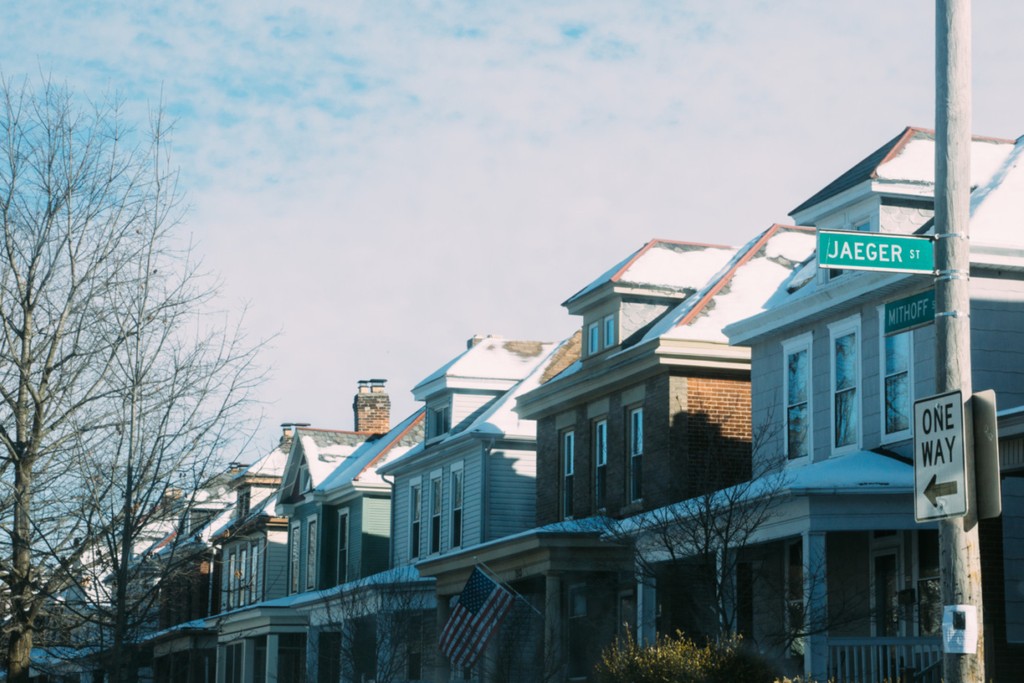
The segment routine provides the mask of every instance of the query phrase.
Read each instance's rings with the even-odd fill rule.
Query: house
[[[651,240],[563,303],[570,313],[581,317],[581,357],[556,374],[549,374],[516,398],[516,410],[522,419],[537,421],[536,516],[532,527],[503,538],[486,539],[455,554],[424,558],[417,566],[422,574],[436,576],[440,619],[450,598],[458,593],[473,567],[482,563],[519,593],[529,606],[494,647],[484,668],[498,673],[509,661],[519,663],[514,675],[523,680],[588,678],[602,648],[626,628],[650,637],[659,618],[666,627],[680,620],[667,590],[659,595],[656,577],[637,577],[633,541],[614,534],[615,522],[749,476],[750,452],[748,353],[727,344],[721,330],[725,324],[753,312],[812,247],[814,233],[802,228],[774,225],[741,249],[663,240]],[[473,673],[482,680],[488,673],[481,668]]]
[[[420,382],[413,390],[414,396],[425,403],[427,414],[426,438],[423,444],[380,469],[386,476],[394,477],[394,565],[400,567],[435,562],[532,527],[535,519],[535,434],[533,422],[521,419],[514,411],[516,399],[575,360],[578,355],[578,337],[559,344],[476,336],[470,339],[464,352]],[[458,574],[438,584],[440,629],[456,582],[467,578]],[[446,680],[447,662],[436,661],[431,680]],[[438,572],[421,572],[432,580]]]
[[[795,668],[816,679],[873,681],[897,677],[903,669],[929,670],[940,657],[939,548],[935,524],[914,522],[913,400],[935,394],[935,334],[932,314],[907,327],[897,314],[906,302],[926,300],[933,284],[929,276],[887,272],[821,270],[813,257],[797,270],[764,312],[725,328],[731,342],[751,349],[753,422],[768,424],[769,450],[785,454],[782,482],[773,493],[777,508],[742,552],[752,609],[751,636],[762,646],[791,657]],[[995,389],[1002,412],[1000,426],[1016,421],[1015,436],[1004,435],[1008,452],[1020,446],[1018,409],[1024,401],[1024,327],[1018,322],[1024,309],[1024,234],[1019,227],[1024,204],[1021,142],[975,137],[972,144],[970,316],[973,389]],[[934,133],[909,127],[795,209],[793,219],[823,228],[927,234],[931,232]],[[1012,680],[1020,663],[1018,603],[1007,603],[1024,577],[1010,558],[1019,556],[1020,502],[1008,506],[1002,520],[982,521],[987,675],[997,680]],[[1018,480],[1006,478],[1007,500],[1019,500]],[[1007,458],[1003,476],[1019,475],[1022,463]]]
[[[280,486],[271,494],[261,490],[257,504],[254,486],[261,481],[257,476],[246,484],[250,513],[237,528],[227,530],[230,539],[224,546],[228,577],[225,584],[225,610],[216,620],[218,647],[217,680],[226,683],[264,681],[275,671],[278,680],[303,680],[319,671],[340,673],[343,665],[338,639],[351,619],[350,606],[340,602],[348,585],[387,570],[390,529],[390,485],[376,474],[376,468],[391,457],[397,457],[422,439],[422,410],[391,428],[390,403],[383,380],[361,381],[354,401],[355,431],[334,430],[295,425],[280,474]],[[263,578],[252,579],[252,549],[261,545],[260,527],[269,531],[263,562]],[[253,517],[254,511],[267,517],[263,522]]]

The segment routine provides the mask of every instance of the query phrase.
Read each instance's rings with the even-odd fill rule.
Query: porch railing
[[[828,638],[828,674],[837,683],[930,683],[939,681],[940,669],[935,665],[942,657],[941,639],[934,637],[907,637],[865,638]]]

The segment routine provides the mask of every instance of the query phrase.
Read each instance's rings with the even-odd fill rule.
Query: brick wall
[[[557,425],[554,417],[544,418],[538,422],[537,523],[542,525],[560,520],[562,516],[561,496],[563,481],[561,454],[562,435],[568,428],[575,431],[574,518],[598,514],[595,498],[594,425],[597,419],[607,419],[608,454],[605,514],[620,517],[663,506],[713,487],[727,485],[750,475],[750,386],[748,381],[712,377],[690,378],[663,373],[644,382],[642,403],[625,404],[622,390],[607,396],[607,412],[588,416],[586,405],[573,406],[571,418],[561,415]],[[631,502],[628,490],[629,474],[628,414],[635,407],[643,407],[644,446],[643,459],[643,497],[640,503]]]

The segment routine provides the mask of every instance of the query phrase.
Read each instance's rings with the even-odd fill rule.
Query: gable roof
[[[550,351],[552,345],[547,342],[533,341],[507,340],[499,336],[488,336],[471,338],[467,349],[432,373],[413,388],[413,395],[418,400],[425,400],[430,396],[445,389],[488,389],[494,391],[505,391],[532,371],[536,363]]]
[[[576,303],[588,294],[604,286],[612,286],[655,289],[669,295],[684,295],[698,288],[720,269],[736,251],[728,246],[658,239],[652,239],[566,300],[562,305],[571,310]]]
[[[310,488],[314,489],[324,481],[342,461],[352,455],[360,445],[373,436],[372,434],[340,430],[332,430],[307,427],[298,427],[295,431],[287,461],[280,490],[280,503],[286,503],[306,492],[298,490],[300,471],[304,463],[310,479]]]
[[[365,442],[347,458],[337,466],[325,480],[314,488],[317,493],[327,494],[349,485],[356,481],[366,484],[373,483],[385,483],[378,473],[378,468],[391,461],[400,457],[422,442],[425,416],[425,408],[420,408],[384,435]]]
[[[720,342],[727,343],[727,338],[721,328],[732,322],[754,315],[770,306],[772,300],[784,292],[781,288],[794,269],[814,252],[816,231],[812,228],[774,224],[737,251],[725,269],[707,281],[703,287],[652,326],[640,343],[657,338]]]
[[[884,144],[788,213],[793,216],[815,205],[869,180],[927,185],[934,184],[935,131],[916,127],[906,127],[902,132]],[[988,137],[974,136],[972,146],[971,179],[983,179],[988,177],[1009,151],[1012,140]]]

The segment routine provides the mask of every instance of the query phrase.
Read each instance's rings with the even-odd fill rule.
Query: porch
[[[940,637],[919,636],[915,637],[859,637],[827,638],[828,658],[827,668],[829,680],[838,683],[938,683],[941,676],[942,645]]]

